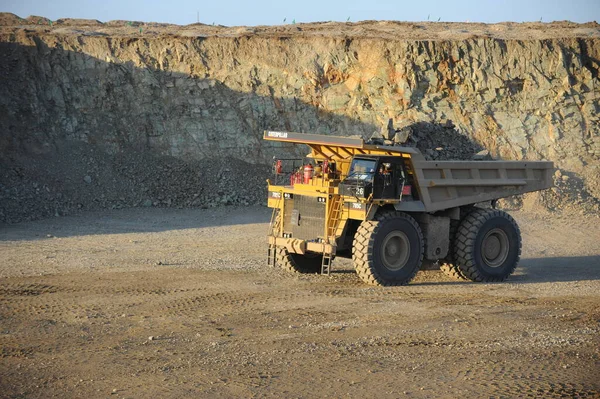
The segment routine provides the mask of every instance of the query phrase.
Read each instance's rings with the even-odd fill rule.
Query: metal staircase
[[[332,261],[336,251],[336,234],[340,221],[343,210],[343,202],[341,196],[335,194],[330,201],[329,215],[327,223],[327,236],[325,242],[325,246],[322,261],[321,274],[326,275],[330,275]]]
[[[277,236],[279,232],[281,224],[281,218],[279,218],[279,202],[282,200],[278,200],[277,204],[272,213],[268,231],[268,237]],[[276,267],[276,246],[270,242],[268,246],[267,259],[267,266],[272,267]]]

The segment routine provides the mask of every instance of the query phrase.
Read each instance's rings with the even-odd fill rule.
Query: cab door
[[[381,160],[378,164],[374,179],[373,198],[378,199],[394,199],[397,191],[395,183],[395,178],[396,172],[393,163],[386,160]]]
[[[377,167],[377,171],[374,177],[373,199],[399,199],[401,194],[405,179],[404,167],[402,161],[397,159],[388,159],[386,160],[381,160]]]

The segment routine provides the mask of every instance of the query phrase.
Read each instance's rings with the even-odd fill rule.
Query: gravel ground
[[[105,210],[0,227],[0,397],[306,397],[600,397],[600,246],[600,229],[597,218],[514,212],[524,235],[523,258],[515,274],[506,283],[480,284],[453,281],[438,271],[422,271],[410,286],[389,288],[367,287],[356,277],[348,260],[337,258],[332,276],[294,275],[265,266],[265,236],[270,213],[266,208],[257,206],[183,210],[147,208]]]

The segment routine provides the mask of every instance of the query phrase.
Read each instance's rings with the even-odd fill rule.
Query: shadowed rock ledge
[[[369,21],[352,24],[322,23],[264,27],[225,27],[197,24],[185,26],[121,21],[49,20],[34,16],[24,21],[11,14],[0,15],[0,171],[1,220],[10,221],[66,213],[75,208],[136,205],[149,202],[164,206],[189,206],[194,202],[187,198],[179,200],[144,194],[136,177],[111,192],[108,181],[122,182],[119,174],[106,172],[106,184],[97,188],[113,200],[87,201],[97,194],[81,197],[92,185],[85,177],[100,183],[104,180],[61,151],[68,147],[94,153],[108,166],[130,153],[133,159],[145,159],[140,168],[152,169],[151,157],[187,163],[190,187],[201,185],[206,176],[193,162],[211,166],[233,159],[260,165],[287,148],[275,148],[260,140],[264,128],[342,135],[357,134],[368,137],[392,119],[396,127],[436,125],[453,121],[453,132],[502,159],[551,159],[558,167],[555,191],[537,195],[532,207],[541,202],[552,210],[575,206],[590,212],[597,210],[600,196],[599,82],[600,54],[600,29],[597,23],[503,24],[400,23],[389,21]],[[24,200],[36,204],[36,189],[45,185],[46,193],[53,192],[44,212],[18,212]],[[248,191],[241,195],[236,191],[244,183],[235,179],[216,202],[228,203],[227,195],[242,199],[229,202],[242,204],[255,201]],[[242,167],[248,170],[265,171],[265,167]],[[208,200],[196,202],[191,206],[213,204]]]

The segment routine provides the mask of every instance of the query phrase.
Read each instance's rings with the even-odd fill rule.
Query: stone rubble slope
[[[263,165],[252,165],[240,160],[218,158],[193,161],[186,161],[170,156],[159,156],[148,152],[130,151],[114,154],[80,143],[70,143],[51,152],[33,157],[18,157],[0,160],[0,221],[10,223],[71,214],[79,210],[112,209],[135,207],[211,208],[218,206],[263,204],[266,197],[265,178],[270,168]]]

